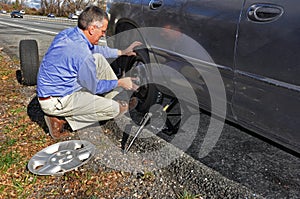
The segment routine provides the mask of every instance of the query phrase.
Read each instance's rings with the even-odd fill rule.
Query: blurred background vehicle
[[[68,17],[69,19],[73,20],[77,20],[78,19],[78,15],[74,14],[75,13],[70,13]]]
[[[55,15],[51,13],[50,13],[46,16],[50,18],[55,18]]]
[[[16,11],[12,11],[10,15],[12,19],[13,18],[23,18],[23,14],[18,11],[14,10]]]

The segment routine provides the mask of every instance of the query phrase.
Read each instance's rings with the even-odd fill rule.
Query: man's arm
[[[107,46],[95,46],[93,53],[98,53],[102,54],[105,58],[116,58],[123,55],[130,56],[136,56],[136,52],[135,54],[134,49],[135,48],[138,46],[142,45],[142,43],[137,41],[134,41],[129,47],[124,50],[114,49],[116,48],[111,48]]]
[[[134,49],[135,48],[138,46],[142,45],[142,43],[138,41],[136,41],[132,43],[129,47],[124,50],[118,50],[118,56],[126,55],[127,56],[136,56],[136,52],[135,54]]]
[[[93,54],[98,53],[102,54],[105,58],[117,58],[119,55],[119,50],[117,49],[111,48],[107,46],[94,46],[93,53]]]
[[[112,90],[118,86],[118,80],[107,80],[103,79],[99,80],[96,76],[97,72],[96,71],[96,66],[93,58],[92,56],[87,58],[86,57],[85,61],[80,64],[79,70],[77,78],[78,78],[78,83],[83,87],[89,90],[91,93],[96,94],[102,94],[108,92]]]

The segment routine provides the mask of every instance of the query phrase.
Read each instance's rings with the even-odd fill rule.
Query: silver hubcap
[[[73,140],[57,143],[46,148],[34,155],[31,159],[28,164],[28,168],[32,173],[40,175],[60,175],[66,172],[74,169],[88,162],[88,161],[95,153],[95,146],[88,141],[80,140]]]

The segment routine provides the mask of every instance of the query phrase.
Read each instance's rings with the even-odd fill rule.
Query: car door
[[[198,48],[197,50],[191,49],[188,55],[198,60],[192,64],[201,73],[201,77],[191,76],[189,78],[190,82],[195,83],[200,105],[211,112],[212,105],[212,98],[220,102],[222,105],[227,103],[228,116],[231,116],[230,105],[233,89],[233,71],[234,67],[233,62],[237,29],[239,21],[240,14],[243,6],[243,2],[239,0],[225,0],[221,1],[217,0],[188,0],[183,8],[183,12],[182,21],[184,33],[197,42],[201,46],[205,53]],[[226,95],[225,97],[222,93],[222,89],[225,89]],[[220,74],[221,76],[221,80],[223,85],[218,81]],[[225,107],[217,107],[217,112]],[[216,69],[220,73],[217,73],[211,69]],[[201,51],[201,57],[199,55]]]
[[[237,53],[235,59],[235,92],[232,103],[235,115],[239,123],[247,126],[269,138],[296,150],[300,151],[300,136],[299,131],[300,125],[299,121],[300,115],[300,55],[300,35],[299,10],[300,2],[295,0],[280,1],[282,0],[263,1],[247,0],[244,7],[238,33]]]
[[[221,1],[217,0],[155,0],[150,1],[143,0],[143,8],[144,22],[143,26],[148,27],[159,27],[169,29],[183,33],[184,36],[179,36],[170,32],[152,47],[157,59],[160,64],[167,65],[176,70],[184,76],[192,86],[198,95],[198,99],[202,107],[210,110],[211,104],[210,103],[211,94],[207,86],[207,79],[203,78],[203,74],[212,74],[212,68],[220,71],[226,90],[228,102],[230,102],[233,89],[233,60],[237,26],[242,8],[243,2],[239,0],[225,0]],[[186,84],[175,78],[173,73],[163,71],[162,73],[170,86],[174,87],[184,93]],[[226,101],[226,96],[219,96],[220,100]],[[182,97],[187,97],[189,101],[188,93]],[[218,87],[218,85],[209,85],[213,87]],[[155,2],[155,8],[151,7]],[[211,75],[212,79],[216,78]],[[217,84],[220,82],[212,82]]]
[[[144,23],[141,25],[144,27],[163,27],[167,26],[176,27],[178,26],[180,22],[181,11],[182,5],[187,1],[185,0],[142,0],[143,14],[144,18],[143,16]]]

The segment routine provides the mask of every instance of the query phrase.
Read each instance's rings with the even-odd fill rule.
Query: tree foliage
[[[40,0],[40,7],[38,11],[40,15],[46,15],[50,13],[52,13],[56,15],[57,16],[67,16],[71,13],[76,13],[76,11],[81,11],[86,7],[90,5],[96,5],[104,9],[106,4],[106,0]],[[11,0],[0,0],[0,9],[3,9],[9,11],[15,10],[19,10],[23,9],[27,11],[31,11],[36,8],[31,8],[27,7],[26,2],[26,0],[16,0],[12,2]],[[30,12],[28,13],[35,14],[31,12]]]
[[[66,16],[70,13],[76,13],[76,11],[80,11],[84,9],[86,7],[90,5],[96,5],[103,8],[106,1],[104,0],[41,0],[41,14],[46,15],[44,14],[51,13],[52,13],[58,16]]]

